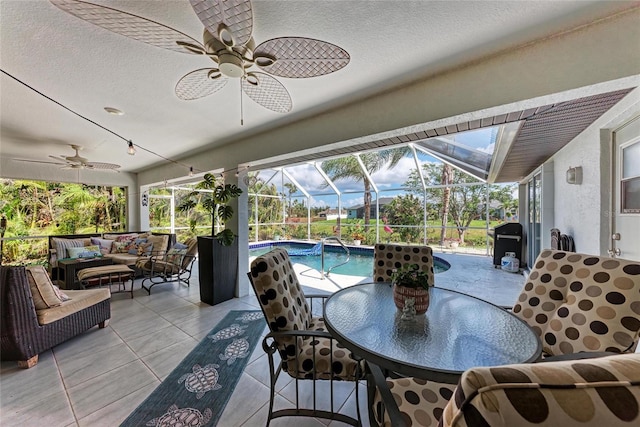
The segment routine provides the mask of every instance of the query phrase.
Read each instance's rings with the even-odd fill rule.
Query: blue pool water
[[[345,265],[336,268],[331,270],[332,273],[355,276],[371,277],[373,270],[373,249],[358,247],[350,248],[351,253],[349,262]],[[287,242],[289,243],[272,243],[255,245],[250,246],[249,255],[253,257],[264,254],[277,247],[281,247],[287,249],[302,249],[311,248],[314,244],[296,243]],[[346,260],[346,254],[342,248],[327,245],[325,248],[325,270]],[[291,256],[291,262],[305,265],[319,271],[321,270],[321,256]],[[434,255],[434,271],[436,274],[447,270],[451,267],[448,262]]]

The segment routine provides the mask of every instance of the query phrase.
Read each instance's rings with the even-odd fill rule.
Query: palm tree
[[[296,185],[288,182],[283,185],[287,188],[288,192],[288,207],[287,211],[288,218],[291,217],[292,199],[292,195],[298,190]]]
[[[84,218],[92,218],[94,213],[95,199],[87,187],[81,184],[69,184],[65,186],[64,192],[60,196],[60,200],[65,209],[60,218],[60,222],[62,225],[61,231],[65,234],[72,234],[76,233],[78,228],[85,226]]]
[[[371,185],[355,156],[349,156],[340,158],[329,160],[322,163],[322,168],[333,181],[343,179],[347,179],[364,183],[364,220],[365,230],[368,230],[370,222],[371,194]],[[361,154],[360,157],[368,173],[372,174],[382,169],[383,167],[392,168],[404,157],[411,152],[408,147],[404,147]],[[326,183],[324,187],[329,186]]]
[[[449,214],[449,210],[451,191],[451,187],[449,187],[453,182],[454,174],[453,167],[449,164],[443,162],[442,177],[442,185],[447,186],[443,188],[442,205],[442,217],[441,215],[442,226],[440,236],[440,245],[442,245],[444,241],[445,237],[447,222]]]

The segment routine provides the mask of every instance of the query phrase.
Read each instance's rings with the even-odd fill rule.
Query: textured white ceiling
[[[543,37],[628,7],[631,2],[515,1],[254,1],[254,37],[257,43],[279,36],[304,36],[331,42],[347,50],[351,56],[350,65],[330,75],[308,79],[279,79],[289,91],[293,100],[293,112],[286,114],[270,112],[244,97],[244,126],[240,126],[240,90],[238,81],[232,81],[220,91],[206,98],[194,101],[180,101],[174,94],[175,84],[185,73],[211,65],[205,57],[179,54],[150,46],[101,29],[65,13],[45,0],[1,0],[0,5],[0,65],[2,69],[71,109],[137,144],[168,158],[178,159],[182,154],[205,146],[213,147],[240,133],[267,126],[280,126],[297,119],[390,87],[417,77],[433,74],[456,65]],[[140,150],[136,156],[127,156],[125,141],[67,111],[2,74],[0,78],[0,156],[7,158],[48,160],[47,155],[73,154],[67,144],[79,144],[85,148],[82,153],[88,160],[121,164],[124,171],[137,171],[159,163],[160,158]],[[187,1],[99,1],[95,2],[155,20],[201,40],[202,26]],[[103,111],[106,106],[122,109],[126,115],[113,117]]]

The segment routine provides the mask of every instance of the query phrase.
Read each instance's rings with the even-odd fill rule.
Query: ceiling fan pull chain
[[[241,119],[240,121],[242,127],[243,125],[243,106],[242,87],[242,78],[240,81],[240,106]],[[244,76],[243,79],[245,78]]]

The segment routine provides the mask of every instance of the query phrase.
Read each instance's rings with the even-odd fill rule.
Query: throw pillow
[[[120,235],[121,234],[103,233],[102,238],[104,239],[111,240],[115,241]]]
[[[137,255],[140,256],[150,256],[153,248],[153,243],[147,242],[145,242],[140,244],[137,248]]]
[[[127,253],[130,242],[124,241],[125,242],[119,241],[114,241],[112,248],[112,252],[110,253]]]
[[[159,251],[166,251],[168,246],[169,236],[167,235],[152,235],[147,237],[147,242],[152,243],[154,248],[154,251],[158,252]]]
[[[181,243],[177,242],[179,243],[175,243],[175,246],[174,244],[173,248],[178,249],[188,249],[188,246],[185,244]]]
[[[123,241],[132,242],[130,241],[134,241],[140,236],[136,233],[129,233],[131,234],[126,234],[118,235],[118,237],[114,240],[122,242]]]
[[[57,257],[59,259],[65,258],[67,255],[67,249],[74,247],[85,247],[85,241],[90,241],[90,239],[75,239],[57,238],[53,238],[53,247],[56,251]]]
[[[91,246],[80,247],[68,248],[67,253],[68,258],[76,259],[77,258],[86,258],[97,257],[102,256],[100,249],[96,244]]]
[[[91,244],[94,245],[98,245],[100,249],[100,252],[104,255],[110,253],[112,249],[112,247],[114,240],[104,239],[99,238],[95,237],[91,237]]]
[[[61,290],[60,290],[58,286],[54,285],[53,284],[53,289],[56,294],[57,297],[63,302],[71,300],[71,298]]]
[[[187,250],[185,249],[181,249],[171,248],[167,253],[166,262],[168,263],[175,264],[179,265],[183,256],[186,255]]]
[[[60,306],[62,302],[55,292],[54,287],[46,271],[43,266],[26,266],[28,280],[36,310],[41,310],[53,307]]]
[[[140,245],[146,243],[147,239],[145,238],[138,238],[132,241],[129,241],[129,245],[127,247],[127,253],[134,255],[138,255],[138,249]]]

